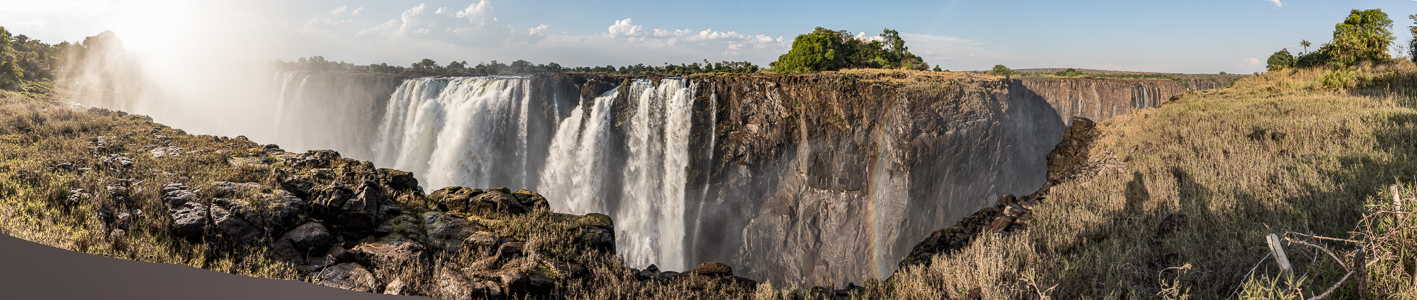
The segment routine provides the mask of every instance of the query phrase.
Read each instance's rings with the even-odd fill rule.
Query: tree
[[[1411,60],[1415,63],[1417,63],[1417,26],[1409,26],[1409,30],[1413,38],[1413,39],[1409,41],[1408,50],[1408,55]],[[1413,20],[1415,25],[1417,25],[1417,14],[1412,14],[1414,15],[1409,15],[1409,19]]]
[[[909,52],[905,42],[896,30],[884,29],[879,40],[858,39],[845,30],[835,31],[818,27],[810,33],[801,35],[794,39],[792,49],[786,54],[781,55],[778,60],[770,64],[774,72],[783,73],[810,72],[836,70],[846,68],[907,68],[919,70],[929,70],[930,66],[919,57]],[[747,66],[748,71],[754,69]]]
[[[1276,52],[1269,57],[1267,61],[1267,71],[1276,71],[1293,66],[1295,63],[1295,58],[1285,49]]]
[[[1306,40],[1302,40],[1300,44],[1306,50],[1303,52],[1307,53],[1307,47],[1311,46],[1312,45],[1311,42],[1310,42]]]
[[[15,90],[20,86],[24,73],[18,63],[17,55],[12,47],[11,35],[4,27],[0,27],[0,89],[9,90]]]
[[[933,70],[935,72],[940,72],[943,70],[937,65],[936,65]]]
[[[788,53],[781,55],[777,61],[770,63],[774,71],[780,73],[790,73],[815,72],[835,69],[840,58],[829,36],[814,33],[801,35],[794,39],[792,48]],[[824,29],[818,27],[818,32]]]
[[[1345,20],[1335,26],[1334,36],[1328,47],[1319,50],[1326,51],[1331,63],[1348,66],[1362,60],[1371,60],[1376,61],[1390,59],[1387,49],[1391,46],[1395,38],[1388,28],[1392,28],[1392,22],[1384,12],[1379,9],[1361,10],[1353,9]]]
[[[889,49],[889,53],[897,58],[898,62],[900,58],[904,58],[908,52],[908,47],[905,46],[905,41],[900,38],[899,34],[896,30],[888,29],[884,29],[880,35],[884,40],[884,44],[890,47]]]
[[[991,74],[998,75],[1002,75],[1006,76],[1011,75],[1015,72],[1014,71],[1001,64],[996,64],[990,72]]]

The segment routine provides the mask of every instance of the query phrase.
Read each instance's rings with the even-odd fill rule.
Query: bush
[[[996,64],[993,68],[989,73],[994,75],[998,75],[1005,76],[1012,75],[1016,72],[1001,64]]]
[[[1291,67],[1295,64],[1295,58],[1285,49],[1276,52],[1269,57],[1267,61],[1267,71],[1276,71]]]
[[[1320,83],[1324,88],[1335,89],[1345,89],[1353,87],[1358,82],[1354,72],[1346,68],[1336,68],[1328,71],[1320,77]]]

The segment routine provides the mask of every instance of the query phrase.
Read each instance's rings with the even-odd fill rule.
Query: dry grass
[[[0,168],[5,175],[0,177],[0,233],[59,248],[111,257],[150,262],[179,264],[236,274],[279,279],[295,279],[297,274],[291,268],[264,259],[264,247],[195,243],[173,238],[166,230],[171,221],[166,208],[158,200],[162,183],[198,180],[228,180],[238,175],[215,150],[237,151],[257,146],[248,142],[218,142],[210,137],[191,136],[138,116],[121,116],[117,113],[95,114],[26,95],[5,92],[0,98]],[[157,135],[171,137],[171,145],[189,150],[208,149],[204,152],[160,159],[147,155],[143,145],[166,145]],[[115,153],[132,158],[133,168],[123,168],[102,160],[101,156]],[[117,199],[105,188],[110,185],[125,186],[129,189],[128,202]],[[77,204],[64,204],[74,189],[89,195]],[[132,215],[120,231],[115,221],[123,211]],[[96,137],[105,137],[107,148],[93,148]],[[71,171],[56,167],[62,164],[72,164]]]

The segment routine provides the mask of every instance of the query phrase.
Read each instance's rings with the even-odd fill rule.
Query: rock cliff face
[[[1073,117],[1082,117],[1097,121],[1102,121],[1135,109],[1158,106],[1173,96],[1179,95],[1188,90],[1188,83],[1166,80],[1083,79],[1078,78],[1023,78],[1014,80],[1023,88],[1037,93],[1051,105],[1065,121]],[[1213,88],[1208,84],[1195,84],[1202,87]]]
[[[1186,90],[1186,84],[1174,81],[1025,78],[1008,80],[970,77],[918,77],[901,74],[821,75],[709,78],[699,94],[716,96],[716,115],[696,121],[716,120],[712,127],[696,126],[696,132],[712,128],[718,139],[706,170],[691,165],[691,174],[709,173],[705,196],[689,195],[688,215],[697,218],[688,231],[690,261],[732,261],[753,277],[780,283],[804,282],[820,286],[857,280],[863,275],[887,276],[915,243],[937,229],[944,228],[984,207],[992,206],[1000,194],[1028,194],[1044,184],[1047,171],[1045,156],[1057,143],[1072,116],[1101,121],[1134,109],[1156,106]],[[695,145],[708,145],[701,136]]]

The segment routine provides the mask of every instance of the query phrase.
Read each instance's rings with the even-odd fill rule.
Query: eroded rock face
[[[886,277],[915,244],[932,232],[992,204],[997,194],[1030,192],[1044,183],[1045,156],[1061,136],[1065,124],[1047,100],[1017,82],[966,77],[918,89],[910,84],[896,84],[885,73],[879,79],[832,75],[716,78],[702,94],[715,94],[720,104],[716,127],[724,132],[714,144],[709,190],[704,198],[690,197],[688,206],[703,227],[690,230],[690,262],[729,262],[745,276],[781,284],[796,282],[825,286],[858,280],[863,273]],[[708,145],[706,139],[691,142],[690,148]]]

